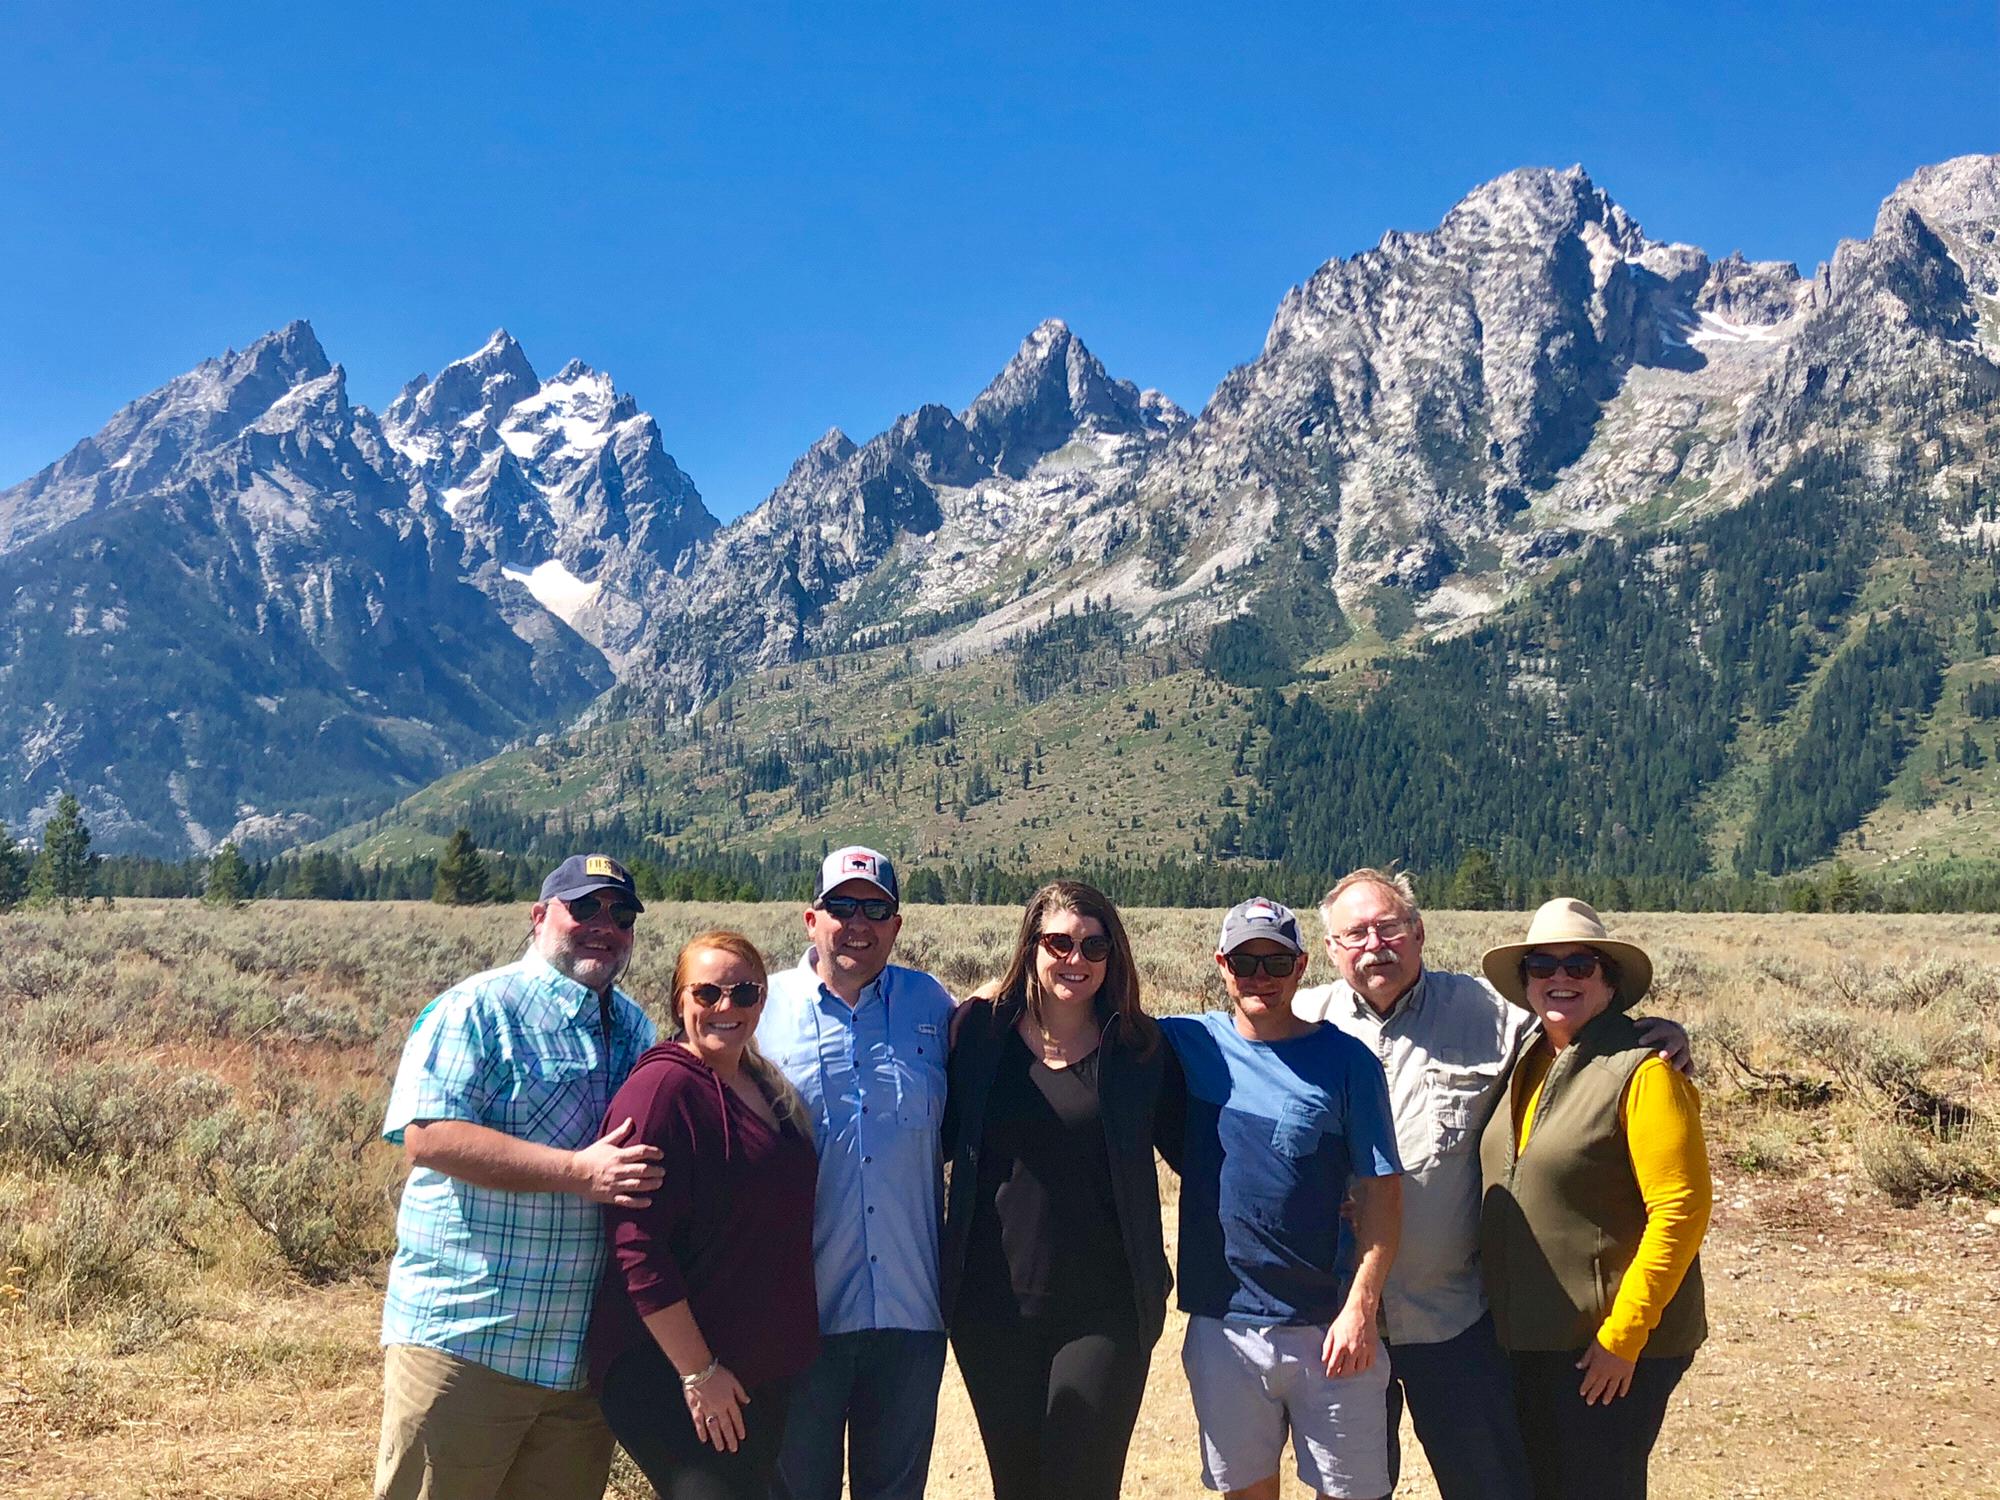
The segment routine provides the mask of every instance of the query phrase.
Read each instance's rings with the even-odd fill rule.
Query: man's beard
[[[553,951],[544,950],[543,956],[559,973],[588,988],[601,992],[607,990],[627,969],[632,955],[629,948],[615,957],[580,953],[573,933],[554,940]]]

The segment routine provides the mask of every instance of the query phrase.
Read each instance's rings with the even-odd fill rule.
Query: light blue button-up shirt
[[[814,1122],[820,1161],[814,1225],[814,1264],[822,1332],[831,1335],[874,1329],[942,1331],[938,1269],[943,1172],[939,1136],[945,1099],[951,996],[935,978],[919,971],[890,965],[851,1006],[820,983],[810,948],[798,967],[774,975],[756,1043],[798,1089]]]

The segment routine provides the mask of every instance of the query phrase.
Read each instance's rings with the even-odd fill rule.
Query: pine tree
[[[250,882],[248,868],[233,841],[225,841],[216,851],[210,861],[202,898],[208,904],[227,907],[236,907],[246,901]]]
[[[89,853],[90,833],[75,795],[65,792],[59,797],[55,812],[43,829],[42,847],[34,863],[30,881],[30,896],[36,903],[56,903],[67,913],[77,901],[89,901],[97,857]]]
[[[0,911],[11,910],[27,897],[31,856],[15,839],[0,820]]]
[[[479,904],[489,900],[491,895],[488,873],[469,829],[461,827],[454,832],[437,866],[432,901],[441,904],[466,905]]]
[[[1502,894],[1500,881],[1492,859],[1483,849],[1475,847],[1466,851],[1453,875],[1448,902],[1450,908],[1462,910],[1492,910],[1500,905]]]

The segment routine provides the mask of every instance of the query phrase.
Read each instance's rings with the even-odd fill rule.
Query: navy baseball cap
[[[1293,953],[1304,952],[1297,916],[1290,908],[1264,898],[1252,898],[1232,908],[1225,916],[1218,942],[1217,953],[1226,955],[1247,942],[1261,938],[1275,941]]]
[[[865,846],[847,846],[829,853],[822,862],[814,892],[815,900],[847,881],[858,880],[874,885],[892,900],[900,902],[898,879],[892,863],[887,857]]]
[[[631,873],[618,861],[600,854],[570,856],[546,877],[541,888],[540,899],[545,902],[553,899],[567,901],[599,890],[614,890],[622,893],[636,910],[644,911]]]

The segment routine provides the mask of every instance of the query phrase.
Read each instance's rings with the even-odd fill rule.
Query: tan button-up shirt
[[[1382,1333],[1393,1344],[1441,1343],[1464,1331],[1487,1309],[1478,1260],[1481,1177],[1477,1143],[1486,1121],[1502,1095],[1508,1065],[1534,1018],[1528,1010],[1510,1004],[1473,976],[1426,971],[1383,1017],[1343,981],[1298,992],[1293,1011],[1304,1019],[1330,1022],[1368,1046],[1386,1072],[1403,1169],[1401,1245],[1388,1277],[1382,1307]]]

